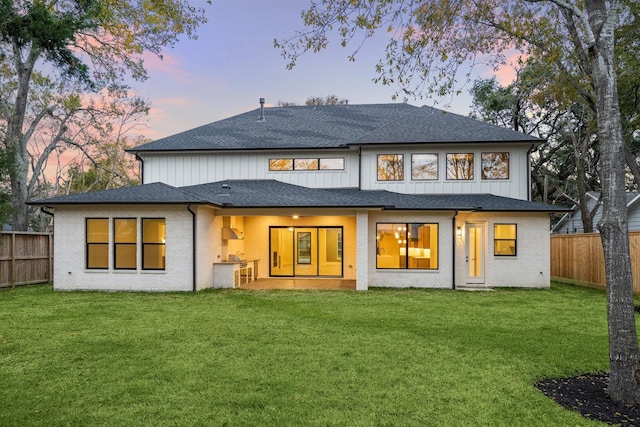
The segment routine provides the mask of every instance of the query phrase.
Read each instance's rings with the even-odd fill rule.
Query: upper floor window
[[[108,269],[109,263],[108,254],[109,256],[109,222],[108,218],[88,218],[86,221],[86,269]]]
[[[438,180],[438,154],[432,153],[428,154],[411,154],[411,180]]]
[[[377,177],[378,181],[402,181],[404,178],[404,156],[401,154],[381,154],[377,156]]]
[[[142,269],[161,270],[165,269],[166,246],[165,242],[166,236],[166,230],[165,219],[159,218],[142,218]]]
[[[509,179],[509,152],[488,152],[481,154],[481,162],[482,180],[492,180]]]
[[[494,224],[494,256],[517,256],[517,228],[516,224]]]
[[[299,159],[294,159],[294,170],[318,170],[318,168],[319,162],[317,158],[314,159],[310,158],[301,158]]]
[[[289,158],[283,158],[279,159],[269,159],[269,171],[284,171],[293,170],[293,159]]]
[[[330,170],[344,170],[344,158],[274,158],[269,160],[269,171],[287,171]]]
[[[323,170],[344,170],[344,158],[321,158],[319,159],[320,163],[320,169]]]
[[[114,269],[137,269],[137,218],[116,218],[114,221]]]
[[[452,180],[473,180],[474,158],[473,153],[447,153],[447,179]]]

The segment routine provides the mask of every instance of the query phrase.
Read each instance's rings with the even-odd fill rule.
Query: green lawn
[[[0,426],[59,425],[249,425],[344,425],[348,426],[421,425],[447,426],[476,425],[507,426],[598,425],[560,407],[545,397],[532,385],[539,379],[608,370],[608,353],[605,294],[601,291],[553,283],[552,290],[505,290],[490,292],[411,290],[329,291],[313,292],[285,291],[260,292],[232,290],[179,294],[53,292],[51,286],[35,286],[0,291]]]

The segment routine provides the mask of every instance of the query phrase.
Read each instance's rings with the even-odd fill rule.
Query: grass
[[[230,290],[180,294],[53,292],[49,285],[0,290],[0,426],[65,425],[234,425],[346,425],[350,426],[423,425],[445,426],[474,425],[511,426],[600,425],[563,409],[542,395],[533,385],[537,379],[608,370],[608,353],[605,294],[601,291],[554,283],[551,290],[504,290],[489,292],[414,290],[327,291],[317,292],[280,291],[264,292]]]

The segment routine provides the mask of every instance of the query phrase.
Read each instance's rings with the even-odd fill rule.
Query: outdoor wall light
[[[456,231],[457,237],[461,237],[462,235],[462,231],[461,227],[457,227],[457,230]]]

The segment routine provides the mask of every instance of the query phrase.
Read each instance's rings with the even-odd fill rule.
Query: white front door
[[[481,284],[485,282],[485,273],[484,269],[485,263],[485,236],[485,224],[481,223],[466,223],[466,268],[467,274],[466,283]]]

